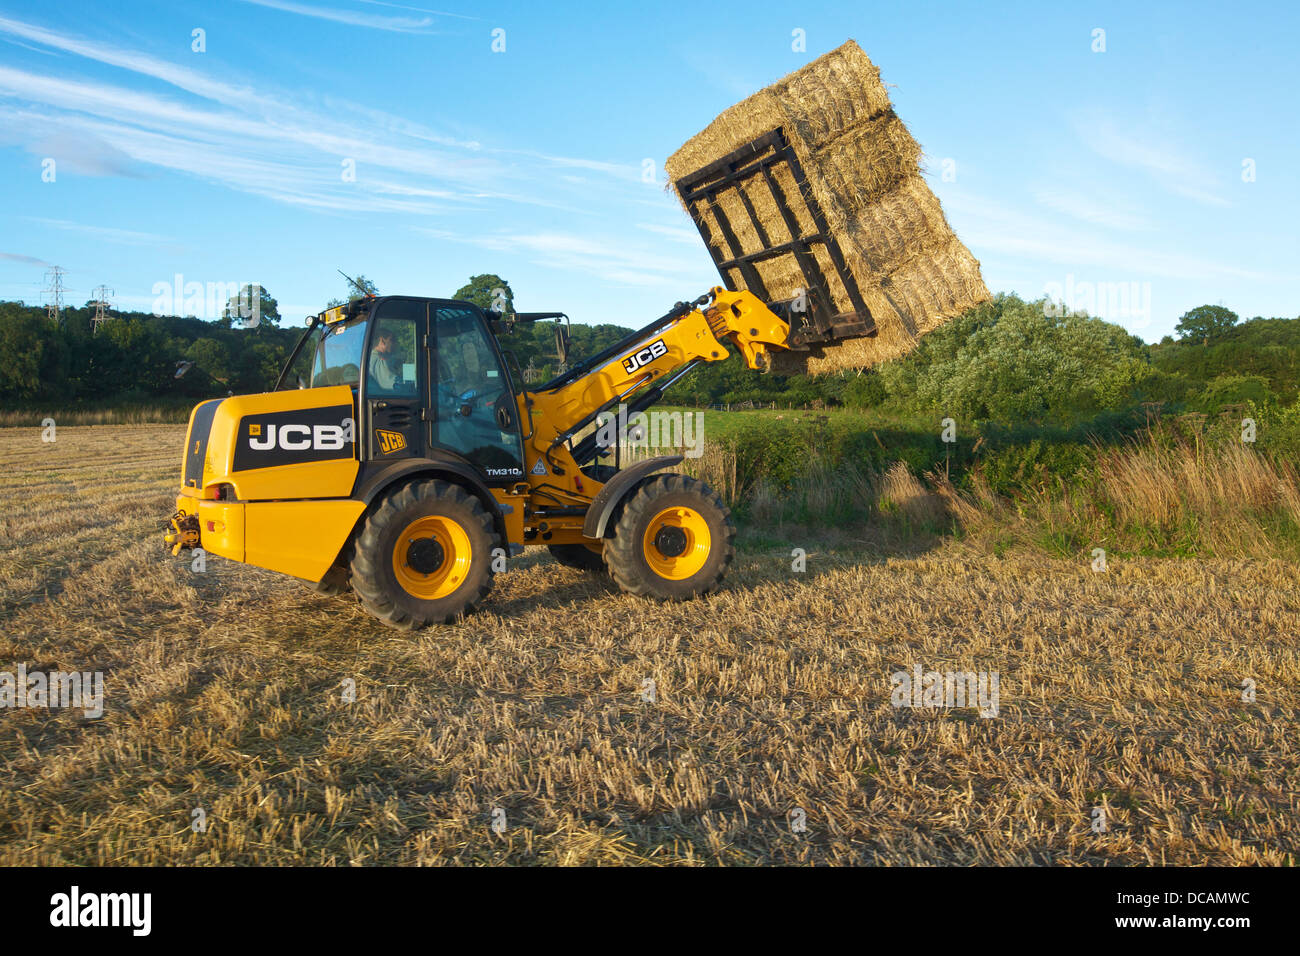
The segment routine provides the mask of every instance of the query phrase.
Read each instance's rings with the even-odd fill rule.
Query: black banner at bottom
[[[645,932],[669,941],[688,926],[730,941],[788,926],[802,933],[873,933],[889,925],[918,941],[934,931],[947,941],[1028,938],[1043,931],[1074,940],[1137,938],[1183,940],[1192,934],[1229,947],[1261,927],[1277,934],[1289,921],[1281,910],[1300,888],[1294,869],[821,869],[565,870],[543,873],[536,869],[81,869],[0,869],[0,881],[12,927],[23,927],[23,936],[51,934],[133,942],[202,940],[209,944],[246,941],[369,945],[396,922],[416,928],[435,922],[500,943],[514,931],[522,938],[555,932],[558,924],[589,934],[627,931],[629,943]]]

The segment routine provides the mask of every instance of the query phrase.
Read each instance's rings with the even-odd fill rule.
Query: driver
[[[377,337],[372,349],[372,354],[370,364],[370,373],[372,382],[380,389],[387,391],[392,389],[397,379],[393,366],[396,355],[394,355],[394,338],[392,330],[382,329],[377,332]]]

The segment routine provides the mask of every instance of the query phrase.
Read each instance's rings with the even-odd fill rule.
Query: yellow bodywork
[[[241,421],[250,416],[278,412],[288,412],[353,404],[353,394],[347,385],[238,396],[224,400],[214,419],[208,443],[208,453],[204,463],[204,488],[230,483],[239,500],[296,499],[345,497],[351,493],[359,467],[356,458],[285,465],[275,467],[236,471],[233,466],[233,457]]]
[[[346,386],[327,387],[232,397],[222,401],[212,418],[199,486],[185,488],[176,502],[178,516],[197,516],[197,541],[188,540],[183,533],[167,536],[175,551],[197,545],[213,554],[313,581],[320,581],[341,550],[366,506],[350,497],[360,464],[355,457],[241,470],[234,468],[234,456],[241,422],[250,416],[352,405],[352,390]],[[192,414],[190,442],[196,420]]]
[[[336,500],[256,502],[245,505],[244,544],[244,562],[313,581],[319,581],[335,560],[365,508],[364,502],[349,499]]]

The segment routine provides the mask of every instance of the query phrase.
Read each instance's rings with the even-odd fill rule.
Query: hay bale
[[[847,368],[863,368],[913,351],[919,337],[989,297],[976,261],[951,230],[939,202],[920,174],[921,147],[894,113],[877,68],[852,40],[727,110],[670,157],[664,166],[680,195],[680,180],[778,128],[783,129],[807,180],[797,184],[787,166],[777,167],[776,180],[787,197],[795,197],[802,185],[816,201],[875,322],[878,334],[799,352],[779,353],[773,366],[776,371],[821,373]],[[698,213],[711,239],[710,252],[716,262],[732,258],[719,227],[719,212],[730,224],[744,254],[791,241],[790,232],[764,181],[757,176],[718,193],[715,209],[703,208]],[[806,283],[792,253],[757,263],[756,269],[772,300],[793,297]],[[823,246],[813,247],[837,311],[852,312],[854,307]],[[803,235],[816,229],[802,202],[790,202]],[[730,288],[746,289],[744,277],[734,268],[724,278]],[[746,205],[753,208],[759,226],[750,221]]]

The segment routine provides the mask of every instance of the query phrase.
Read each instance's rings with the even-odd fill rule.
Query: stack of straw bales
[[[727,110],[668,159],[665,169],[674,183],[779,127],[783,130],[802,167],[808,189],[819,204],[876,325],[879,334],[816,347],[811,352],[779,352],[775,371],[823,373],[849,368],[865,368],[912,351],[920,336],[989,297],[976,261],[948,225],[939,202],[920,175],[920,147],[893,110],[878,70],[855,42],[851,41]],[[767,233],[770,246],[792,239],[760,175],[722,193],[717,200],[746,254],[764,248],[737,190],[744,189]],[[757,267],[771,300],[793,297],[806,283],[792,254],[760,262]],[[776,175],[805,235],[816,231],[801,201],[791,171],[783,165]],[[838,312],[854,309],[822,245],[813,246]],[[702,216],[716,246],[710,250],[716,262],[732,258],[711,211],[704,209]],[[747,287],[738,270],[733,270],[728,282],[738,290]]]

